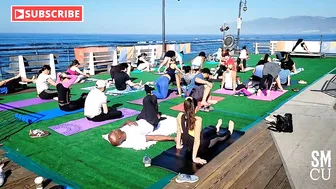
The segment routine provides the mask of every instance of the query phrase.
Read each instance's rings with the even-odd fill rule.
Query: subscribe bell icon
[[[15,12],[15,19],[24,19],[24,10],[22,9],[16,9]]]

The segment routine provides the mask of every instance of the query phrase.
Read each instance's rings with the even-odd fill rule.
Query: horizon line
[[[128,33],[124,34],[120,33],[51,33],[47,32],[43,33],[27,32],[24,33],[20,32],[0,32],[0,34],[50,34],[77,35],[163,35],[160,33],[145,33],[147,34],[141,33]],[[269,34],[263,33],[250,33],[240,34],[243,35],[334,35],[332,34],[336,35],[336,32],[331,32],[333,33],[273,33]],[[207,34],[177,34],[179,33],[167,34],[166,32],[166,36],[169,35],[214,35],[222,36],[224,35],[220,33],[218,34],[211,33]],[[231,35],[236,35],[234,34],[228,34]]]

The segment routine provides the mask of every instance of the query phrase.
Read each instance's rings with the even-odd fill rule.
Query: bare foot
[[[266,92],[266,97],[269,97],[271,92],[272,91],[268,90]]]
[[[234,128],[234,123],[231,119],[229,122],[228,130],[229,130],[231,135],[232,135]]]
[[[52,98],[56,101],[58,101],[58,97],[56,97]]]
[[[216,127],[216,132],[218,133],[220,129],[220,127],[222,124],[222,119],[218,119],[218,121]]]
[[[139,83],[140,87],[142,84],[142,79]]]
[[[260,96],[261,90],[258,90],[256,95],[259,96]]]
[[[219,102],[216,100],[208,100],[208,103],[211,104],[217,104]]]

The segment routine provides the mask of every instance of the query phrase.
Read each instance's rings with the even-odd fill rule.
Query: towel
[[[173,134],[177,132],[177,125],[176,118],[174,117],[169,116],[165,115],[162,115],[162,117],[167,117],[167,119],[160,121],[158,127],[152,132],[146,135],[162,135],[167,136]],[[144,135],[143,137],[139,137],[137,142],[133,144],[133,146],[126,145],[128,146],[122,145],[121,145],[117,147],[124,148],[131,148],[135,150],[144,150],[157,143],[157,141],[150,141],[146,142],[146,139]],[[104,134],[106,135],[102,135],[102,138],[109,142],[108,138],[108,134]]]

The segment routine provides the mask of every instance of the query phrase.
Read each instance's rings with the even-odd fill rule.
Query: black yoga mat
[[[203,165],[197,164],[192,161],[192,152],[185,149],[177,150],[175,146],[174,146],[169,149],[163,152],[159,155],[152,159],[151,165],[159,167],[173,172],[176,173],[193,174],[199,170]],[[209,150],[207,154],[198,156],[206,160],[209,162],[215,157],[243,135],[244,135],[245,132],[238,131],[234,131],[230,138],[229,139],[225,141],[219,142]]]

